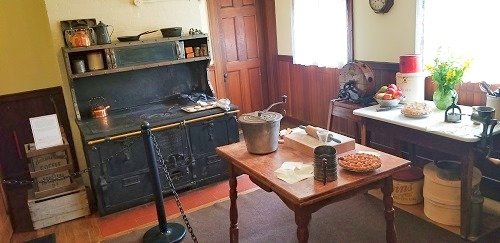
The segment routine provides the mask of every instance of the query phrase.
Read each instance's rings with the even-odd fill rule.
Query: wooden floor
[[[55,233],[56,237],[57,243],[73,243],[100,242],[104,240],[112,239],[125,233],[129,233],[135,229],[141,229],[146,225],[154,224],[156,220],[155,208],[154,204],[150,203],[149,204],[103,217],[101,217],[96,213],[89,216],[31,232],[19,233],[15,233],[11,239],[11,243],[20,243],[50,234]],[[207,186],[180,194],[186,212],[192,212],[210,206],[217,202],[223,201],[228,199],[229,188],[227,180]],[[258,187],[251,182],[247,176],[240,176],[238,179],[238,192],[254,191]],[[175,207],[175,203],[172,197],[166,197],[165,202],[166,212],[178,212]],[[170,218],[178,217],[178,213],[167,216]]]

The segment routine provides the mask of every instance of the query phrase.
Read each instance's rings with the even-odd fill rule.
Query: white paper
[[[41,149],[55,146],[63,144],[63,141],[58,121],[56,114],[43,116],[30,118],[30,123],[34,139],[35,147],[37,149]]]
[[[289,161],[282,163],[281,167],[274,171],[277,178],[282,180],[290,184],[293,184],[299,181],[306,179],[310,177],[313,177],[314,167],[310,164],[304,164],[301,162],[287,162]]]

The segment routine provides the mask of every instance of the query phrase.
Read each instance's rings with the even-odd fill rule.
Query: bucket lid
[[[421,179],[425,176],[424,175],[422,171],[423,170],[418,167],[412,167],[409,167],[399,170],[393,174],[393,178],[394,180],[410,182],[412,181],[416,181]]]
[[[280,121],[283,117],[281,113],[271,112],[267,111],[269,112],[255,112],[244,114],[242,115],[238,118],[239,122],[249,124],[260,124],[270,122]]]

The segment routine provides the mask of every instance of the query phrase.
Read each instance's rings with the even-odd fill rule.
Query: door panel
[[[255,16],[244,16],[243,19],[245,31],[246,52],[248,60],[249,59],[258,58],[259,56],[257,36],[257,29]]]
[[[238,59],[238,53],[236,41],[236,37],[235,32],[236,34],[235,18],[226,18],[222,20],[222,22],[223,30],[225,34],[224,39],[225,46],[226,60],[228,62],[237,61]]]
[[[243,5],[245,6],[250,5],[254,5],[255,4],[255,0],[243,0]]]
[[[267,93],[263,91],[264,83],[267,84],[267,69],[265,65],[264,33],[262,10],[262,4],[263,0],[218,0],[212,2],[208,1],[210,14],[214,14],[209,18],[217,20],[215,26],[217,26],[212,34],[220,36],[220,39],[213,41],[220,46],[220,58],[216,57],[216,61],[215,65],[221,65],[222,73],[225,74],[224,83],[224,90],[223,94],[239,107],[242,113],[247,113],[256,110],[261,110],[267,102]]]
[[[259,67],[255,67],[257,68],[248,69],[249,75],[249,81],[255,83],[250,84],[250,92],[256,95],[252,96],[255,98],[251,101],[251,106],[253,110],[257,110],[264,106],[262,98],[263,94],[262,93],[262,86],[261,88],[262,83],[261,76],[261,72]]]
[[[233,4],[233,0],[222,0],[220,1],[221,7],[230,7],[234,6]]]

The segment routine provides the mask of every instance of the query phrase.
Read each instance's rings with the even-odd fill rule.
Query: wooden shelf
[[[109,44],[99,45],[94,45],[87,47],[78,47],[74,48],[66,47],[63,48],[63,51],[68,53],[81,52],[95,50],[99,50],[109,48],[116,48],[130,46],[148,44],[154,43],[158,43],[172,41],[178,41],[196,39],[208,38],[208,36],[204,34],[200,34],[202,35],[192,35],[176,37],[163,38],[148,40],[144,40],[125,42],[117,42]]]
[[[424,210],[424,206],[423,202],[415,205],[409,205],[394,203],[394,207],[398,208],[422,219],[449,231],[455,234],[460,235],[460,226],[452,226],[441,224],[430,219],[425,215]],[[500,229],[500,220],[496,217],[489,214],[483,213],[482,218],[482,227],[480,235],[477,237],[469,237],[469,240],[475,241],[492,232],[496,230]],[[383,196],[382,192],[378,189],[368,191],[368,194],[382,200]]]
[[[115,73],[127,71],[144,69],[165,66],[179,64],[193,62],[208,60],[210,60],[210,56],[201,56],[203,57],[199,57],[180,59],[176,60],[166,61],[149,64],[136,65],[127,67],[122,67],[118,68],[101,70],[95,71],[91,71],[79,74],[72,74],[69,76],[73,79],[86,77],[102,75]]]

